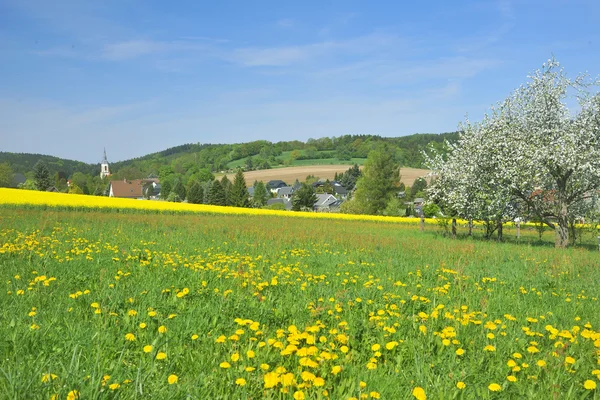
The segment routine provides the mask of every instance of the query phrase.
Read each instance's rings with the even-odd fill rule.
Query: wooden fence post
[[[456,218],[453,218],[452,221],[452,238],[455,239],[456,237],[456,233],[457,223]]]

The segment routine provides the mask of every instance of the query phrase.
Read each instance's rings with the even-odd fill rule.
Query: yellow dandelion
[[[235,380],[235,384],[239,386],[245,386],[247,382],[246,381],[244,378],[239,378]]]
[[[424,389],[420,387],[415,387],[412,392],[412,395],[418,400],[426,400],[427,398],[426,393]]]
[[[172,374],[168,376],[168,382],[170,385],[178,383],[178,376],[174,374]]]
[[[592,380],[586,380],[584,383],[584,388],[588,390],[595,390],[597,386],[595,382]]]
[[[496,392],[501,391],[501,386],[499,384],[495,383],[491,383],[488,387],[489,390],[493,392]]]

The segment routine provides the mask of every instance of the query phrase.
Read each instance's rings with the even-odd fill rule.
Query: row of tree
[[[516,219],[537,221],[555,230],[555,246],[565,248],[573,237],[575,223],[587,218],[597,220],[600,183],[600,93],[590,91],[599,84],[582,74],[571,80],[553,58],[532,75],[530,81],[516,90],[506,99],[491,109],[481,122],[474,123],[468,120],[463,124],[459,141],[449,145],[449,153],[431,152],[428,157],[428,166],[434,170],[435,179],[428,191],[431,197],[448,215],[486,222],[488,236],[495,230],[502,236],[502,223]],[[570,112],[567,104],[577,104],[577,112]]]

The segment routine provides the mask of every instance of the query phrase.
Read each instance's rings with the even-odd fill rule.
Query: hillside
[[[267,182],[274,179],[279,179],[291,185],[297,179],[301,182],[305,180],[308,175],[312,175],[319,178],[332,180],[336,173],[343,173],[349,168],[348,165],[315,165],[313,166],[301,166],[278,168],[273,169],[249,171],[244,173],[247,184],[250,185],[255,181],[260,181]],[[412,186],[413,182],[418,178],[426,175],[431,171],[424,169],[407,168],[401,168],[401,182],[408,186]],[[229,180],[233,180],[235,173],[227,174]]]
[[[193,180],[202,181],[214,174],[220,175],[230,173],[241,166],[247,173],[257,171],[247,176],[250,183],[257,177],[275,177],[279,179],[304,179],[310,174],[324,178],[332,178],[335,173],[344,171],[353,164],[363,165],[370,151],[384,143],[394,150],[397,160],[403,168],[424,168],[422,153],[428,146],[432,146],[443,152],[446,141],[453,142],[458,139],[458,132],[438,134],[421,134],[392,138],[388,138],[372,135],[347,135],[339,137],[327,137],[303,141],[283,141],[275,143],[263,140],[234,144],[185,144],[140,157],[117,162],[110,162],[111,179],[132,179],[143,178],[153,174],[172,182],[181,181],[186,185]],[[31,177],[33,167],[39,159],[47,163],[52,176],[59,176],[70,180],[76,172],[82,174],[77,176],[78,186],[82,187],[84,193],[93,193],[102,190],[103,183],[99,180],[99,164],[91,164],[44,155],[33,154],[0,152],[0,163],[8,163],[13,173],[21,173]],[[281,167],[293,167],[297,169],[287,169],[283,176],[280,171],[271,173],[264,170],[283,168]],[[314,166],[322,166],[316,169],[310,169]]]

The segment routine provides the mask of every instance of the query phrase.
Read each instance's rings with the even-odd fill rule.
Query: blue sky
[[[587,71],[593,75],[600,74],[600,37],[597,26],[600,4],[596,1],[430,1],[426,2],[306,1],[188,1],[114,0],[0,0],[0,151],[41,153],[98,163],[105,147],[112,162],[186,143],[231,143],[262,139],[274,141],[357,134],[400,136],[415,133],[453,131],[466,115],[478,120],[490,105],[506,97],[515,88],[526,81],[526,76],[554,54],[570,74]]]

